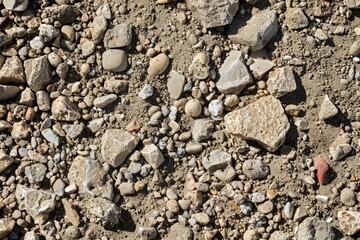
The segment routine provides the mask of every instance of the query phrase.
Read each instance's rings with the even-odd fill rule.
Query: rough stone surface
[[[267,177],[268,176],[270,172],[269,167],[260,160],[246,160],[243,164],[242,170],[245,175],[254,180],[263,179]]]
[[[95,107],[102,108],[104,108],[110,104],[117,100],[117,95],[115,94],[110,94],[106,95],[99,97],[96,98],[93,103]]]
[[[356,199],[356,195],[354,191],[349,188],[345,188],[341,191],[340,196],[340,200],[345,206],[349,207],[353,207],[355,206],[357,202]]]
[[[65,215],[68,222],[69,221],[72,225],[76,226],[79,226],[80,224],[80,218],[75,208],[68,200],[64,199],[61,200],[65,211]]]
[[[360,229],[360,212],[354,211],[339,211],[337,215],[340,227],[342,231],[346,234],[350,236],[356,234]]]
[[[194,235],[191,229],[192,228],[190,228],[179,223],[174,223],[170,228],[169,234],[163,239],[166,240],[192,240]]]
[[[325,120],[334,117],[338,112],[338,108],[332,102],[327,94],[324,97],[323,102],[322,102],[319,114],[319,119],[321,120]]]
[[[360,8],[360,0],[345,0],[345,3],[348,8],[352,9],[356,9]]]
[[[242,44],[250,47],[251,50],[258,50],[262,48],[277,34],[278,30],[278,24],[276,14],[274,11],[267,9],[254,14],[250,19],[251,20],[245,21],[244,19],[236,18],[234,20],[230,25],[229,32],[229,38],[233,43],[238,44]]]
[[[126,24],[120,24],[118,25],[117,25],[113,28],[106,31],[104,38],[104,46],[107,48],[118,48],[127,46],[131,44],[132,38],[132,31],[131,26],[130,26]]]
[[[302,29],[303,28],[307,27],[309,23],[308,19],[304,13],[301,8],[288,8],[285,15],[285,23],[289,29],[294,30]]]
[[[52,115],[58,120],[65,121],[74,121],[80,118],[81,116],[78,107],[66,97],[62,96],[59,97],[53,101],[51,108]]]
[[[123,163],[131,152],[132,152],[138,143],[139,139],[129,133],[122,130],[116,129],[110,129],[106,131],[102,137],[101,148],[102,161],[109,163],[112,167],[117,167]]]
[[[241,51],[232,50],[229,55],[225,60],[223,64],[219,70],[219,75],[220,75],[219,79],[216,84],[216,86],[221,93],[228,94],[233,94],[238,95],[248,84],[252,83],[252,78],[247,68],[242,60],[242,55]]]
[[[0,238],[3,238],[9,234],[13,229],[15,225],[15,221],[13,219],[9,218],[1,218],[0,221]]]
[[[167,81],[167,88],[171,98],[176,99],[180,98],[180,97],[183,92],[183,88],[186,81],[185,80],[185,76],[173,70],[169,73],[169,75]]]
[[[196,121],[195,119],[191,128],[193,138],[196,142],[200,142],[202,141],[210,138],[212,134],[214,128],[213,121],[208,119],[197,119]]]
[[[2,3],[6,9],[11,10],[17,12],[22,12],[26,10],[29,4],[29,0],[4,0]]]
[[[95,217],[99,219],[99,222],[101,222],[106,225],[117,225],[119,222],[121,215],[121,209],[116,205],[110,201],[106,199],[99,197],[95,198],[91,198],[86,201],[84,201],[84,207],[86,210],[88,216],[91,217]]]
[[[297,233],[297,237],[298,239],[307,240],[314,240],[312,239],[321,240],[333,240],[335,239],[335,235],[332,229],[330,224],[323,220],[317,217],[307,217],[299,226],[299,228]]]
[[[148,69],[147,71],[150,76],[157,76],[161,74],[166,70],[168,66],[170,61],[167,55],[162,53],[158,55],[150,60]]]
[[[10,156],[1,154],[0,157],[0,173],[7,169],[9,167],[14,163],[14,159]]]
[[[202,163],[205,169],[207,170],[222,181],[226,182],[230,181],[236,176],[236,172],[232,165],[232,158],[230,154],[224,151],[219,150],[215,150],[209,153],[211,154],[206,158],[203,159]]]
[[[272,69],[275,65],[272,61],[264,59],[254,59],[254,64],[253,62],[250,66],[250,69],[253,75],[256,79],[261,79],[266,73]]]
[[[239,8],[239,2],[235,0],[231,0],[225,1],[221,0],[219,1],[212,1],[200,0],[202,1],[194,0],[187,0],[187,4],[188,3],[191,10],[194,11],[196,18],[200,20],[204,28],[210,28],[227,25],[232,22],[233,18],[238,10]]]
[[[279,68],[269,73],[269,78],[267,82],[268,87],[268,91],[275,97],[278,98],[283,96],[288,93],[296,90],[296,82],[293,73],[292,68],[291,68],[287,66],[285,67]]]
[[[73,161],[69,169],[68,177],[70,184],[75,184],[78,188],[81,193],[104,197],[111,200],[113,197],[113,180],[104,170],[99,162],[95,160],[91,160],[81,156],[77,156]]]
[[[31,184],[36,183],[41,183],[44,179],[47,170],[46,166],[40,163],[36,163],[29,166],[25,167],[25,174]]]
[[[141,151],[142,156],[143,156],[148,163],[155,169],[159,168],[159,167],[165,160],[163,156],[161,151],[153,144],[149,144],[151,145],[146,145]]]
[[[290,240],[292,239],[290,235],[288,234],[290,233],[285,233],[280,231],[276,231],[272,233],[269,240]]]
[[[95,17],[91,27],[92,40],[93,40],[95,44],[97,44],[101,42],[107,29],[108,23],[107,25],[107,21],[103,15],[100,15]]]
[[[35,223],[40,224],[46,221],[48,217],[50,212],[54,210],[56,203],[55,199],[56,195],[55,194],[40,190],[29,188],[19,184],[17,184],[15,195],[19,205],[19,209],[24,210],[34,219]]]
[[[122,50],[114,49],[110,49],[112,50],[106,50],[102,55],[102,65],[104,69],[113,72],[121,72],[125,70],[128,66],[128,61],[126,52]]]
[[[13,84],[18,85],[24,83],[25,83],[26,79],[25,77],[24,70],[21,60],[17,56],[13,56],[5,61],[5,63],[2,67],[0,71],[0,84],[5,84],[5,85],[9,84]]]
[[[4,101],[13,98],[17,96],[21,89],[20,88],[16,86],[0,85],[0,101]]]
[[[43,89],[51,82],[52,78],[51,73],[51,69],[50,65],[46,56],[42,56],[37,58],[33,59],[26,60],[24,63],[26,78],[27,78],[27,82],[30,88],[34,91],[39,91]]]
[[[255,102],[250,104],[243,108],[231,112],[224,116],[226,130],[231,134],[247,140],[253,140],[258,142],[263,147],[272,152],[276,151],[285,141],[286,134],[290,127],[289,121],[279,100],[278,100],[272,96],[267,96],[261,98]]]

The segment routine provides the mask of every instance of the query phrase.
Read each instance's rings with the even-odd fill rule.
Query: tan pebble
[[[137,181],[134,185],[134,188],[136,192],[138,192],[145,188],[145,184],[141,181]]]
[[[169,64],[169,58],[164,54],[160,54],[150,60],[150,62],[149,67],[147,71],[150,76],[156,76],[162,74],[167,68]]]
[[[185,114],[189,116],[190,117],[197,117],[201,114],[202,108],[201,102],[197,99],[192,99],[188,101],[185,106]]]
[[[138,121],[136,120],[131,121],[126,127],[126,130],[129,132],[135,131],[139,131],[140,129],[140,125]]]
[[[232,107],[236,106],[239,102],[239,98],[235,95],[231,95],[227,96],[224,102],[224,105],[227,107]]]

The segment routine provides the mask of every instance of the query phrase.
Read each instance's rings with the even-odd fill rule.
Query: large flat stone
[[[257,142],[262,146],[269,151],[274,152],[285,142],[286,134],[290,127],[288,119],[281,104],[281,102],[272,96],[267,96],[261,98],[255,102],[250,104],[243,108],[228,113],[224,118],[226,130],[231,134],[235,136],[238,136],[246,140],[253,140]]]

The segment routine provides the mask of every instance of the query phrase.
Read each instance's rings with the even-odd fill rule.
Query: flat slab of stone
[[[220,0],[216,1],[198,0],[187,0],[189,7],[193,12],[196,18],[200,20],[204,28],[210,28],[227,25],[232,22],[233,18],[238,10],[239,8],[239,2],[236,0]]]
[[[269,151],[274,152],[285,142],[286,134],[290,127],[289,121],[279,100],[272,96],[267,96],[261,98],[255,102],[248,105],[240,109],[231,112],[224,116],[224,120],[226,129],[231,135],[238,136],[246,140],[252,140],[258,142],[263,147]]]
[[[238,95],[248,84],[252,83],[252,78],[246,66],[243,62],[242,57],[242,51],[231,50],[228,56],[225,60],[223,64],[219,70],[219,75],[220,75],[219,79],[216,83],[216,86],[221,93],[228,94],[233,94]]]
[[[185,80],[185,76],[180,73],[177,72],[177,71],[171,70],[173,71],[170,71],[167,81],[167,88],[171,98],[176,99],[180,98],[180,97],[183,92],[184,85],[186,81]]]
[[[234,18],[233,22],[230,25],[228,36],[231,41],[236,44],[240,44],[251,47],[249,48],[254,51],[259,50],[265,46],[277,33],[279,28],[276,14],[274,11],[267,9],[254,14],[247,22],[245,19],[239,18]]]
[[[123,163],[131,152],[134,150],[139,141],[138,137],[134,136],[127,132],[122,130],[116,129],[109,129],[103,134],[101,145],[101,149],[102,161],[107,163],[114,167],[117,167]]]
[[[132,38],[132,31],[131,26],[130,26],[126,24],[120,24],[118,25],[117,25],[113,28],[106,31],[104,38],[104,46],[107,48],[118,48],[127,46],[131,44]]]
[[[335,105],[330,99],[328,95],[326,94],[324,97],[319,113],[319,119],[321,120],[325,120],[333,117],[338,114],[338,109]]]

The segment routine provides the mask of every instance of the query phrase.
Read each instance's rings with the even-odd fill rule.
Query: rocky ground
[[[0,0],[0,238],[33,240],[44,239],[163,239],[172,240],[209,239],[332,240],[360,239],[360,66],[360,1],[356,0],[258,0],[87,0]]]

